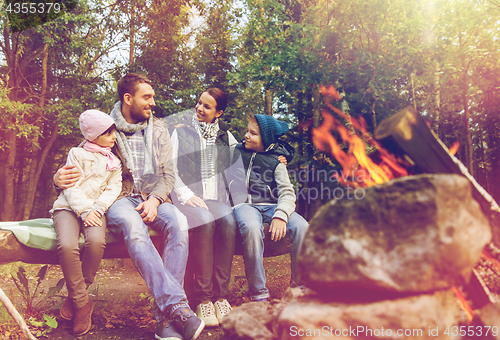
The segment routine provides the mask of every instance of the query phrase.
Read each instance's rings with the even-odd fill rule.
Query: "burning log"
[[[469,172],[463,163],[450,153],[442,141],[430,130],[425,121],[416,111],[413,107],[409,106],[390,117],[382,121],[377,128],[374,134],[375,139],[379,141],[383,147],[398,156],[404,157],[408,156],[420,170],[423,173],[436,173],[459,174],[465,176],[471,183],[473,188],[472,195],[480,205],[483,212],[488,219],[492,230],[493,236],[492,242],[496,245],[500,245],[500,208],[497,202],[493,198],[475,179]]]

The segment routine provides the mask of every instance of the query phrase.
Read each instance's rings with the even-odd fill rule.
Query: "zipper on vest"
[[[250,191],[249,190],[249,182],[251,170],[253,163],[253,161],[256,155],[256,153],[254,152],[249,162],[249,165],[247,170],[246,179],[246,185],[248,192],[248,203],[251,204],[252,204],[252,200]]]

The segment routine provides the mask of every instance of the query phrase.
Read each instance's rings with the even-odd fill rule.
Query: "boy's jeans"
[[[243,254],[245,266],[245,272],[249,287],[249,293],[252,300],[270,297],[266,285],[266,278],[263,263],[264,241],[263,223],[271,224],[272,218],[276,205],[264,205],[240,204],[235,207],[234,211],[239,230],[241,234],[243,243]],[[296,286],[300,284],[300,279],[297,268],[297,259],[304,237],[309,225],[307,221],[301,216],[295,212],[290,215],[287,225],[287,233],[286,237],[289,237],[291,242],[290,250],[291,262],[291,285]]]
[[[155,315],[159,321],[171,311],[172,305],[187,305],[187,299],[182,285],[184,277],[188,253],[188,233],[187,220],[174,205],[167,203],[159,205],[156,219],[148,225],[163,236],[165,243],[161,258],[148,235],[148,227],[142,220],[141,215],[133,209],[140,203],[144,201],[140,198],[125,197],[115,201],[106,214],[108,223],[108,228],[117,227],[123,232],[124,239],[130,258],[146,283],[149,290],[163,315]]]

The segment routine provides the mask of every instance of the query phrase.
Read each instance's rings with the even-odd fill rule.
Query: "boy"
[[[273,241],[278,241],[289,234],[291,242],[291,287],[297,287],[301,283],[297,271],[297,258],[305,233],[308,228],[308,222],[301,216],[294,212],[296,197],[285,165],[278,160],[277,156],[282,155],[291,160],[295,151],[289,144],[277,139],[288,131],[288,124],[267,115],[251,114],[244,142],[237,147],[241,153],[246,175],[246,182],[247,196],[244,203],[235,206],[234,211],[243,242],[244,252],[245,271],[249,287],[250,296],[252,301],[266,301],[269,297],[263,263],[264,242],[263,223],[270,224],[269,232]]]

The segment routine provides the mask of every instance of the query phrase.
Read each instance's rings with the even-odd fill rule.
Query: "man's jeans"
[[[243,254],[245,266],[245,272],[249,288],[249,293],[252,300],[270,297],[266,285],[266,277],[263,263],[264,241],[263,223],[271,224],[272,218],[276,205],[263,205],[241,204],[235,207],[234,211],[240,233],[241,233],[243,245]],[[291,264],[291,286],[297,286],[301,283],[297,267],[297,257],[309,224],[302,216],[294,212],[289,218],[287,225],[287,232],[286,237],[289,237],[291,242],[290,248]]]
[[[193,228],[191,232],[191,260],[194,266],[194,274],[195,278],[193,287],[194,293],[194,306],[207,301],[214,301],[220,298],[227,298],[229,294],[229,286],[231,275],[231,266],[234,253],[236,230],[236,223],[233,211],[230,206],[220,202],[212,200],[205,201],[209,210],[201,207],[193,207],[186,205],[179,205],[179,210],[187,217],[190,228]]]
[[[107,213],[108,228],[117,227],[122,231],[129,255],[136,268],[144,280],[158,307],[163,315],[155,315],[159,321],[170,313],[174,305],[187,306],[187,299],[182,286],[185,272],[188,252],[188,239],[187,220],[176,207],[169,203],[164,203],[158,206],[157,216],[153,222],[149,223],[150,227],[162,235],[165,242],[161,258],[148,235],[148,227],[143,221],[141,215],[133,209],[142,202],[142,198],[123,197],[112,204]]]

